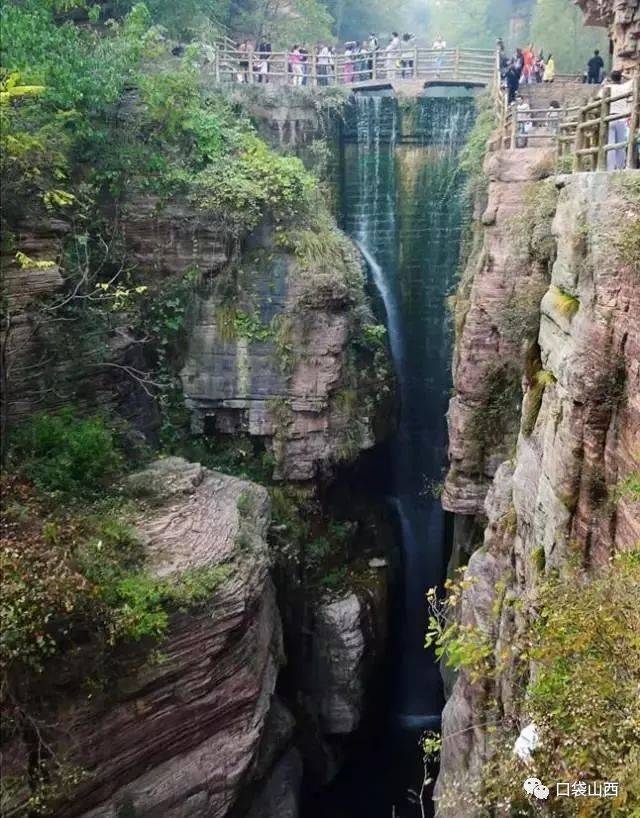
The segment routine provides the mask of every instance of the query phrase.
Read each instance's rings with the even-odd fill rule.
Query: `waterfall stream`
[[[398,513],[401,537],[401,588],[396,591],[398,612],[392,629],[394,658],[391,686],[391,732],[410,734],[411,751],[420,760],[416,740],[425,729],[438,728],[443,701],[441,677],[433,656],[424,649],[426,618],[425,590],[444,581],[447,555],[445,515],[436,496],[446,463],[446,413],[449,399],[451,342],[445,299],[453,287],[466,211],[462,203],[458,153],[476,117],[473,97],[422,97],[400,105],[392,92],[380,91],[355,95],[353,119],[344,136],[342,225],[359,245],[386,315],[386,324],[397,381],[398,425],[390,445],[391,465],[387,495]],[[393,806],[387,803],[379,815],[391,816]],[[400,807],[395,816],[420,814]],[[415,780],[406,782],[406,788],[420,784]]]

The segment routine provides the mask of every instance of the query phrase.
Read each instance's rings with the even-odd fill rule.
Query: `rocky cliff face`
[[[538,326],[538,305],[548,283],[549,248],[541,241],[534,249],[531,244],[536,238],[530,230],[539,222],[549,221],[549,213],[539,209],[533,184],[549,174],[551,156],[547,148],[497,152],[490,155],[486,164],[489,186],[486,208],[481,215],[481,235],[469,260],[455,300],[455,317],[458,332],[454,364],[455,393],[449,408],[450,467],[444,488],[443,506],[461,516],[482,514],[486,492],[498,466],[507,456],[517,433],[521,386],[523,345],[535,342]],[[554,196],[546,192],[546,207]]]
[[[614,57],[617,68],[630,68],[637,64],[640,53],[640,3],[636,0],[577,0],[577,4],[581,7],[585,15],[585,24],[607,27],[614,46]]]
[[[484,242],[498,270],[491,286],[487,262],[473,267],[469,316],[457,341],[457,394],[452,403],[452,464],[445,495],[446,506],[460,514],[485,514],[483,545],[470,557],[459,615],[460,622],[483,633],[506,666],[495,680],[461,670],[443,714],[442,764],[437,793],[441,815],[460,815],[446,797],[453,783],[480,781],[491,750],[489,723],[507,725],[514,742],[527,717],[515,693],[524,680],[515,678],[516,658],[504,660],[505,650],[530,628],[533,612],[525,606],[540,577],[576,559],[588,573],[607,563],[612,556],[637,546],[640,539],[640,509],[636,496],[617,492],[617,487],[638,469],[640,422],[638,347],[640,340],[637,237],[640,226],[640,190],[635,172],[579,174],[558,179],[559,197],[553,208],[552,234],[555,247],[550,278],[525,310],[535,330],[536,344],[524,344],[523,403],[517,426],[493,442],[494,462],[481,473],[471,451],[483,443],[484,429],[463,422],[474,388],[473,371],[491,366],[501,342],[494,329],[504,321],[506,280],[499,273],[511,267],[520,289],[524,264],[514,249],[495,243],[506,201],[515,209],[523,207],[523,189],[492,170],[499,167],[530,176],[538,157],[529,149],[513,155],[503,151],[490,157],[487,165],[492,176]],[[539,181],[532,189],[540,201],[545,194]],[[509,448],[508,459],[498,454]]]
[[[157,661],[133,654],[125,665],[115,686],[103,693],[60,705],[56,720],[62,725],[55,746],[88,775],[72,803],[58,807],[57,816],[121,816],[227,816],[241,792],[246,792],[255,778],[264,778],[278,762],[291,736],[291,718],[272,696],[283,655],[279,616],[268,568],[269,560],[265,537],[269,519],[267,491],[253,484],[210,471],[177,458],[168,458],[129,478],[129,490],[152,504],[136,527],[146,549],[151,572],[159,577],[172,577],[188,571],[219,569],[223,580],[206,606],[174,615]],[[294,797],[299,777],[290,777],[290,797]],[[281,714],[273,724],[272,707]],[[264,812],[273,818],[280,813]]]
[[[374,443],[375,399],[375,373],[366,370],[358,359],[357,343],[364,309],[361,272],[354,254],[320,276],[303,268],[295,258],[274,248],[269,252],[261,250],[245,259],[230,284],[227,279],[198,301],[185,367],[182,372],[183,387],[196,430],[229,434],[245,432],[263,441],[275,459],[275,477],[290,480],[310,480],[340,460],[348,460]],[[345,244],[346,253],[354,252]]]

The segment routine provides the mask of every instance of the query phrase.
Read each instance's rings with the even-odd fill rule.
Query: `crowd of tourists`
[[[386,45],[381,45],[375,32],[371,32],[367,38],[361,41],[352,40],[344,43],[344,49],[339,60],[335,46],[319,43],[311,50],[304,44],[294,43],[285,56],[285,70],[289,84],[296,86],[308,86],[314,68],[318,86],[328,86],[338,82],[348,84],[365,81],[377,77],[389,79],[412,77],[414,72],[415,48],[416,41],[414,34],[392,32]],[[237,44],[237,80],[241,83],[258,82],[268,84],[275,60],[271,43],[265,40],[255,45],[246,39]],[[433,44],[435,73],[439,74],[443,66],[443,53],[446,48],[446,41],[438,35]]]
[[[544,82],[551,83],[555,80],[555,64],[551,53],[545,58],[541,49],[537,51],[532,44],[524,49],[517,49],[513,57],[507,59],[502,43],[498,40],[502,79],[509,103],[515,104],[517,131],[516,147],[525,147],[528,143],[528,136],[534,127],[544,127],[545,134],[557,135],[560,123],[560,103],[556,100],[550,100],[548,109],[541,119],[533,116],[529,102],[521,86]],[[625,81],[622,71],[614,70],[607,76],[604,63],[599,51],[595,50],[593,55],[588,61],[582,79],[584,83],[609,87],[612,100],[609,105],[609,114],[620,118],[608,122],[608,144],[621,146],[607,152],[607,170],[624,169],[626,162],[626,152],[630,123],[631,106],[629,95],[632,80]]]
[[[550,83],[555,80],[555,63],[552,53],[545,56],[542,49],[536,49],[532,43],[525,48],[517,48],[514,55],[509,59],[506,54],[502,40],[498,40],[498,48],[500,56],[500,68],[502,80],[507,92],[509,103],[515,101],[516,95],[520,86],[545,82]]]

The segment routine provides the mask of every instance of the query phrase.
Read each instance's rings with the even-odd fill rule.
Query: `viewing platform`
[[[311,87],[341,86],[357,91],[366,90],[391,89],[401,95],[416,95],[433,85],[444,87],[486,88],[496,81],[496,51],[476,49],[444,49],[422,48],[411,45],[390,51],[382,49],[354,54],[342,51],[328,57],[318,53],[313,49],[309,51],[304,62],[298,60],[299,55],[288,51],[271,52],[243,51],[224,42],[215,49],[212,70],[220,83],[241,84],[255,83]]]

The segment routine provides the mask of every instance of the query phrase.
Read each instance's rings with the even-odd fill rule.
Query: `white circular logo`
[[[537,798],[543,800],[548,798],[550,791],[548,787],[543,784],[539,784],[534,788],[533,795]]]
[[[534,777],[526,779],[523,786],[525,791],[528,795],[533,795],[535,788],[542,786],[542,782],[538,779]]]

